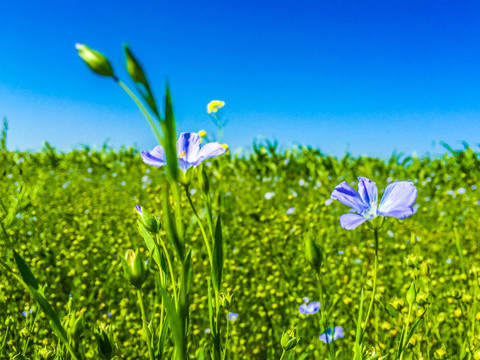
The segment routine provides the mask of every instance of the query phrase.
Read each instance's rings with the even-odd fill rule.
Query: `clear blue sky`
[[[347,147],[352,153],[386,157],[394,150],[421,153],[442,149],[431,145],[433,141],[443,140],[460,148],[459,139],[477,146],[480,138],[480,3],[473,1],[410,0],[388,1],[261,1],[257,0],[227,1],[122,1],[18,1],[3,1],[0,13],[0,116],[6,116],[10,123],[8,145],[10,149],[40,149],[44,140],[65,151],[80,144],[100,145],[108,138],[113,146],[137,144],[140,149],[151,149],[156,143],[142,116],[131,101],[116,84],[91,73],[77,55],[74,45],[78,41],[99,50],[109,57],[117,72],[126,80],[122,44],[128,43],[146,69],[157,96],[162,96],[166,77],[170,82],[179,131],[214,130],[204,108],[213,98],[226,101],[225,114],[230,120],[223,139],[234,149],[251,146],[254,137],[262,135],[270,139],[276,138],[284,147],[297,142],[318,147],[326,153],[341,156]]]

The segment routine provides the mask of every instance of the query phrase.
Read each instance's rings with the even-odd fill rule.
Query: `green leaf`
[[[213,251],[212,281],[214,289],[218,292],[220,289],[222,280],[223,266],[224,262],[223,245],[222,229],[221,220],[221,215],[219,215],[217,221],[215,232],[214,246]]]
[[[405,345],[406,346],[407,346],[411,338],[414,334],[416,329],[423,318],[427,310],[423,310],[425,311],[419,316],[414,324],[410,330],[406,338]]]
[[[184,258],[184,252],[182,244],[181,244],[176,225],[175,217],[169,205],[169,195],[168,184],[167,186],[163,202],[163,206],[165,221],[165,228],[167,237],[177,253],[178,257],[180,260]]]
[[[186,273],[187,273],[186,279],[187,297],[190,291],[190,287],[192,272],[192,261],[191,248],[189,248],[186,255],[185,260]]]
[[[37,290],[39,289],[39,285],[35,277],[26,263],[22,257],[14,250],[13,249],[14,258],[21,275],[23,280],[28,286],[33,288],[33,289]]]
[[[138,225],[138,230],[140,234],[143,238],[148,249],[151,255],[151,256],[159,268],[160,269],[162,269],[161,258],[160,259],[161,250],[157,243],[155,241],[142,223],[138,221],[137,223]]]
[[[170,297],[167,293],[166,290],[160,287],[159,290],[163,300],[167,315],[167,317],[172,334],[174,343],[177,350],[177,354],[181,352],[184,346],[184,339],[182,331],[181,319],[177,311],[176,311],[174,303]]]
[[[165,119],[161,123],[165,142],[164,147],[166,155],[167,165],[167,171],[170,176],[174,181],[178,181],[178,165],[176,143],[176,131],[172,105],[169,88],[167,84],[166,90],[165,103]]]

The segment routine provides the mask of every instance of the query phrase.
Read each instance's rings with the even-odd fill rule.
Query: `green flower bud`
[[[407,301],[409,305],[411,305],[415,302],[416,296],[416,290],[413,281],[407,293],[406,298]]]
[[[138,221],[144,226],[147,231],[154,235],[158,233],[161,227],[160,224],[159,220],[154,216],[149,213],[139,205],[136,205],[137,215]]]
[[[5,325],[7,327],[11,326],[14,322],[14,320],[12,316],[9,316],[6,318]]]
[[[428,277],[430,273],[430,270],[427,261],[423,261],[421,265],[420,266],[420,271],[423,276]]]
[[[127,45],[124,45],[125,52],[126,56],[127,70],[133,81],[143,84],[145,87],[149,87],[143,70],[138,61],[132,53]]]
[[[123,265],[124,271],[124,275],[127,280],[134,286],[138,289],[141,288],[146,279],[147,272],[147,268],[141,255],[138,251],[136,252],[130,249],[126,253],[125,258],[121,260]]]
[[[445,349],[441,348],[439,349],[437,349],[434,354],[435,359],[444,359],[446,357],[447,353]]]
[[[111,77],[115,77],[113,70],[107,58],[102,54],[94,50],[83,44],[78,44],[78,42],[75,46],[78,51],[78,54],[85,62],[90,68],[92,70],[96,73],[103,76]]]
[[[281,338],[281,345],[284,350],[287,351],[294,349],[298,343],[300,339],[295,336],[295,328],[293,328],[291,332],[284,332]]]
[[[430,302],[430,298],[429,294],[423,291],[419,291],[416,297],[416,302],[421,306],[422,306],[429,303]]]
[[[45,348],[40,349],[39,354],[43,360],[50,360],[54,358],[55,357],[55,353],[54,350],[49,347],[45,347]]]
[[[74,341],[78,341],[82,335],[84,331],[85,327],[84,326],[84,320],[83,313],[79,313],[81,314],[79,316],[75,316],[75,314],[70,315],[70,319],[68,325],[68,334]]]
[[[315,271],[320,275],[320,271],[322,264],[323,260],[323,256],[321,251],[309,234],[307,234],[304,239],[305,255],[306,260]]]
[[[20,336],[23,338],[27,338],[31,335],[30,331],[26,328],[23,328],[20,332]]]
[[[104,327],[95,329],[94,333],[96,340],[99,354],[102,359],[106,360],[110,360],[114,357],[115,353],[115,348],[112,336],[109,327],[103,328]]]
[[[412,268],[416,268],[418,264],[418,260],[417,256],[413,255],[414,254],[409,254],[407,258],[405,260],[407,264],[408,267]]]
[[[232,302],[232,299],[233,295],[229,293],[227,294],[221,293],[220,296],[220,305],[226,309],[229,310],[231,306]]]

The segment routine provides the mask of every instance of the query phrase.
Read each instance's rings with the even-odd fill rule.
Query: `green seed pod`
[[[290,332],[284,332],[281,338],[281,345],[284,350],[287,351],[291,350],[295,348],[299,341],[299,340],[300,339],[295,336],[295,328]]]
[[[307,234],[304,239],[305,255],[306,260],[315,271],[320,275],[320,271],[323,261],[323,256],[321,251],[309,234]]]
[[[90,68],[91,70],[100,75],[110,77],[115,77],[113,70],[107,58],[102,54],[94,50],[83,44],[78,44],[78,42],[75,46],[78,51],[78,54],[85,62]]]
[[[407,293],[406,298],[407,301],[409,305],[411,305],[415,302],[416,296],[416,290],[413,281]]]
[[[109,327],[103,328],[104,327],[95,329],[94,334],[96,339],[98,350],[100,357],[104,360],[110,360],[114,357],[115,353],[115,348],[114,344]]]
[[[416,268],[418,264],[418,260],[417,256],[413,255],[414,254],[409,254],[405,260],[407,264],[408,267],[412,268]]]
[[[123,265],[124,271],[124,275],[127,280],[134,286],[138,289],[141,288],[146,279],[147,271],[144,261],[139,251],[135,252],[131,249],[126,252],[125,258],[121,260]]]

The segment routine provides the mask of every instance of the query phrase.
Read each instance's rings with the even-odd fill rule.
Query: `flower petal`
[[[372,181],[365,177],[358,177],[358,192],[361,197],[365,203],[370,205],[371,204],[375,206],[377,205],[378,197],[378,192],[376,183]]]
[[[226,153],[226,149],[222,147],[221,143],[215,142],[210,142],[212,143],[208,143],[202,147],[198,153],[198,156],[194,163],[195,166],[199,165],[201,162],[209,158],[225,154]]]
[[[368,220],[368,219],[360,215],[351,213],[346,213],[348,214],[343,214],[340,218],[340,223],[341,227],[347,230],[351,230],[356,228],[364,222]]]
[[[345,205],[350,207],[359,213],[362,213],[370,207],[365,203],[362,198],[357,191],[352,188],[345,180],[343,182],[336,186],[334,190],[332,191],[331,198],[339,201]]]
[[[141,152],[141,156],[144,162],[149,165],[159,167],[166,165],[166,157],[165,152],[162,146],[158,145],[150,152],[144,151]]]
[[[384,216],[391,216],[399,219],[403,219],[410,216],[414,213],[412,206],[415,203],[417,195],[417,190],[414,184],[410,181],[397,181],[387,186],[383,195],[378,211],[379,215]]]
[[[344,337],[343,328],[340,326],[336,326],[334,330],[333,340],[335,340],[339,338],[343,338]]]
[[[182,132],[179,136],[177,143],[177,154],[180,160],[182,158],[188,163],[193,164],[197,159],[199,155],[200,147],[200,136],[196,133],[190,133]]]

